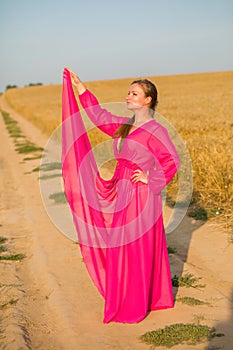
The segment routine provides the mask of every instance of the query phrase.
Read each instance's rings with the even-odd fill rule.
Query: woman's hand
[[[148,176],[142,171],[138,169],[134,171],[132,176],[131,177],[132,182],[134,183],[141,182],[145,184],[148,184]]]
[[[77,89],[79,94],[82,94],[86,89],[79,77],[70,69],[68,67],[67,69],[70,73],[71,81],[73,86],[74,85]]]

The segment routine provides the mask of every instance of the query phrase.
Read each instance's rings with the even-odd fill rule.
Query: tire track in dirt
[[[13,140],[9,137],[1,116],[0,122],[1,136],[0,143],[2,151],[0,160],[1,170],[1,235],[7,238],[14,251],[25,253],[26,257],[22,262],[1,262],[1,283],[7,286],[1,291],[6,300],[17,299],[16,305],[9,307],[4,311],[1,328],[3,341],[2,348],[11,350],[16,349],[67,349],[66,344],[69,338],[70,349],[76,348],[66,315],[63,297],[59,291],[59,285],[56,279],[48,268],[47,262],[55,252],[56,234],[62,241],[62,250],[68,247],[72,248],[74,257],[78,263],[80,259],[77,248],[68,240],[63,237],[50,222],[42,205],[38,183],[38,173],[29,173],[39,165],[39,160],[27,162],[22,162],[23,156],[15,153]],[[23,131],[31,141],[46,141],[45,137],[40,138],[39,132],[32,138],[32,127],[22,120],[20,120]],[[49,236],[47,242],[52,236],[55,242],[50,243],[50,252],[47,251],[42,242],[42,236],[45,232]],[[63,259],[65,254],[60,251],[60,255]],[[4,110],[9,109],[3,102]]]

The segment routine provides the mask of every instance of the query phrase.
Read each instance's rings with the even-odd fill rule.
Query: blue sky
[[[118,0],[113,1],[109,0],[53,0],[0,0],[0,91],[4,91],[6,84],[15,84],[21,87],[29,83],[60,84],[61,80],[63,67],[68,66],[78,73],[82,80],[87,81],[142,76],[179,74],[233,70],[233,0]]]

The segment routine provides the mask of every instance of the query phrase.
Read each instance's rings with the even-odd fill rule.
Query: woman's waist
[[[129,168],[134,170],[139,169],[145,172],[148,170],[153,169],[155,165],[153,160],[151,161],[145,160],[140,157],[139,159],[133,159],[133,160],[125,158],[121,157],[123,158],[117,158],[117,166],[120,166]]]
[[[138,164],[132,161],[125,159],[118,159],[117,166],[119,168],[124,167],[128,168],[132,170],[140,169],[142,170],[141,166]]]

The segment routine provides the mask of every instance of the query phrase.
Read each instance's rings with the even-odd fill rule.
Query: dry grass
[[[190,153],[194,172],[194,189],[191,215],[198,217],[198,212],[204,212],[207,218],[218,218],[227,230],[233,230],[233,109],[233,71],[212,73],[169,76],[148,77],[158,86],[159,96],[158,112],[169,120],[175,127],[185,142]],[[58,126],[61,120],[61,85],[57,86],[42,86],[8,90],[5,94],[8,103],[17,111],[30,120],[48,135]],[[112,102],[124,102],[132,78],[108,81],[89,82],[85,84],[93,93],[97,95],[101,103]],[[92,132],[91,137],[92,144],[96,144],[103,137],[101,133]]]
[[[50,134],[56,128],[59,123],[59,119],[61,114],[61,86],[37,86],[35,87],[29,87],[13,89],[9,89],[4,95],[7,101],[11,107],[21,114],[26,118],[31,121],[45,133]]]

